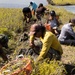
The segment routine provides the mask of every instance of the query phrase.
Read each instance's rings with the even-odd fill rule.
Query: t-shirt
[[[49,21],[49,23],[52,28],[52,29],[56,29],[58,25],[57,26],[57,21],[55,17],[53,20]]]
[[[30,5],[32,9],[32,10],[36,10],[37,6],[37,4],[35,2],[31,5]]]
[[[71,25],[70,24],[72,23],[67,23],[69,24],[66,24],[62,27],[60,35],[58,38],[59,41],[65,41],[65,40],[70,38],[68,37],[71,37],[75,39],[75,34],[73,30]]]
[[[39,56],[38,57],[39,61],[40,59],[45,57],[50,48],[52,48],[60,52],[61,55],[63,52],[62,48],[57,38],[54,34],[49,31],[46,31],[45,36],[44,34],[44,38],[40,37],[41,42],[42,40],[43,45]],[[32,36],[30,36],[30,40],[33,40],[34,35]]]
[[[46,8],[44,7],[40,7],[36,9],[36,13],[39,14],[43,14],[45,12]]]

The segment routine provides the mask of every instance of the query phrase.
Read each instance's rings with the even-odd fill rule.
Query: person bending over
[[[35,46],[34,40],[37,36],[38,39],[39,37],[42,43],[42,47],[40,51],[40,53],[38,49],[38,51],[39,52],[38,54],[37,61],[41,60],[45,58],[50,58],[50,60],[53,58],[57,60],[60,60],[61,58],[61,56],[63,52],[62,48],[57,38],[52,32],[48,31],[46,31],[46,29],[44,25],[40,24],[33,24],[30,29],[30,37],[29,44],[30,42],[30,47],[34,48],[35,47],[36,48],[36,44]],[[34,49],[36,50],[37,50],[37,49]]]
[[[43,17],[46,10],[47,10],[46,6],[45,8],[41,2],[36,10],[36,16],[38,20],[41,20],[41,17]]]

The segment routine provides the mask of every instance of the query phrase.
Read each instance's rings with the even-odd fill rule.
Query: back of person
[[[46,9],[41,2],[36,10],[36,16],[38,20],[41,20],[41,17],[44,16],[45,11]]]
[[[63,26],[61,30],[60,36],[58,37],[58,41],[59,40],[61,44],[70,45],[74,45],[75,47],[75,33],[72,28],[73,27],[75,26],[75,19],[71,19],[71,21]]]
[[[38,5],[34,2],[30,2],[30,6],[32,6],[32,10],[36,10],[37,6]]]
[[[33,10],[35,10],[36,12],[37,5],[34,1],[33,6]]]
[[[43,15],[46,9],[45,7],[41,7],[36,9],[36,13],[40,15],[40,14]]]
[[[35,12],[37,8],[37,4],[35,2],[31,1],[29,6],[31,9],[32,15],[35,15]]]
[[[66,24],[62,27],[60,36],[58,38],[59,40],[63,40],[62,41],[67,39],[67,36],[66,36],[68,33],[68,28],[69,30],[68,24]]]
[[[60,52],[61,55],[62,53],[62,48],[57,38],[52,32],[48,31],[46,31],[44,38],[41,38],[41,40],[44,44],[44,40],[47,39],[48,39],[48,40],[50,47],[51,48],[52,48]]]
[[[26,23],[28,18],[29,20],[29,22],[32,16],[31,11],[29,7],[25,7],[25,9],[24,7],[22,11],[24,16],[24,22],[26,19]]]
[[[28,13],[31,12],[30,8],[28,7],[24,7],[26,8],[23,8],[22,12],[24,13]]]

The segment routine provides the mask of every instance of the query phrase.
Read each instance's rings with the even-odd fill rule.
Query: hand
[[[34,44],[30,44],[30,47],[33,48],[36,46]]]

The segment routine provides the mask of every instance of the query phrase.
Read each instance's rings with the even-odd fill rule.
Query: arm
[[[30,36],[29,42],[30,46],[30,47],[34,47],[35,46],[34,43],[34,35]]]
[[[46,55],[48,51],[49,50],[52,43],[52,36],[50,37],[45,37],[44,39],[42,48],[40,54],[37,59],[37,61],[38,61],[44,58]]]
[[[75,40],[75,34],[73,30],[74,29],[68,29],[67,33],[68,32]]]
[[[59,34],[57,30],[58,29],[52,29],[54,30],[54,34],[57,35]]]

